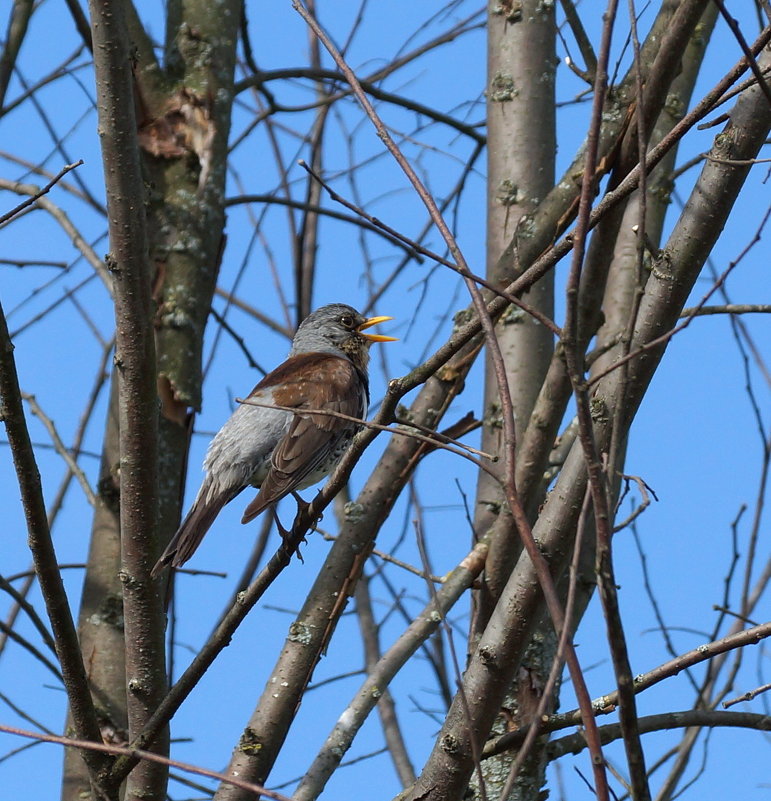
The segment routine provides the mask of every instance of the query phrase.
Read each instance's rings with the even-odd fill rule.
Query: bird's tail
[[[151,575],[156,576],[168,565],[179,567],[189,560],[201,542],[203,538],[224,505],[233,497],[223,492],[211,494],[203,487],[190,510],[175,533],[153,569]]]

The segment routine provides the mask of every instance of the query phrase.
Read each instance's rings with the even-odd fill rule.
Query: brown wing
[[[366,411],[366,388],[365,379],[348,359],[325,353],[308,353],[295,356],[260,382],[259,388],[264,388],[268,379],[273,386],[273,400],[277,405],[300,409],[332,411],[360,419]],[[343,438],[356,428],[355,423],[332,416],[310,413],[295,416],[286,435],[280,440],[272,455],[271,468],[261,485],[259,492],[246,508],[241,523],[247,522],[297,488],[330,458]]]

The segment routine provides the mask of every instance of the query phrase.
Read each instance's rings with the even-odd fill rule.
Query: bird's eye
[[[340,317],[340,322],[342,326],[348,329],[352,329],[354,326],[354,321],[352,317],[348,315]]]

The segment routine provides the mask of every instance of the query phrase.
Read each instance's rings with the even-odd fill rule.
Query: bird
[[[369,400],[368,374],[369,348],[373,342],[397,341],[394,337],[364,332],[372,326],[393,319],[387,316],[366,317],[349,305],[334,303],[320,307],[304,319],[294,335],[288,358],[260,381],[212,439],[203,462],[205,475],[193,504],[152,570],[155,577],[167,566],[178,568],[190,559],[222,508],[250,485],[260,490],[246,507],[241,522],[248,523],[269,507],[272,511],[280,500],[291,493],[301,502],[296,492],[317,483],[335,467],[360,427],[356,421],[325,414],[312,414],[311,410],[338,412],[360,421],[366,416]],[[293,408],[296,413],[272,406]]]

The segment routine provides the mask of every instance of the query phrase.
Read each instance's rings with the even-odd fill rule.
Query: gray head
[[[394,341],[395,338],[376,334],[364,333],[365,329],[380,322],[392,319],[384,316],[367,318],[349,305],[336,303],[323,306],[311,313],[300,325],[293,339],[290,355],[309,352],[324,352],[347,356],[361,369],[366,368],[369,346],[374,342]]]

